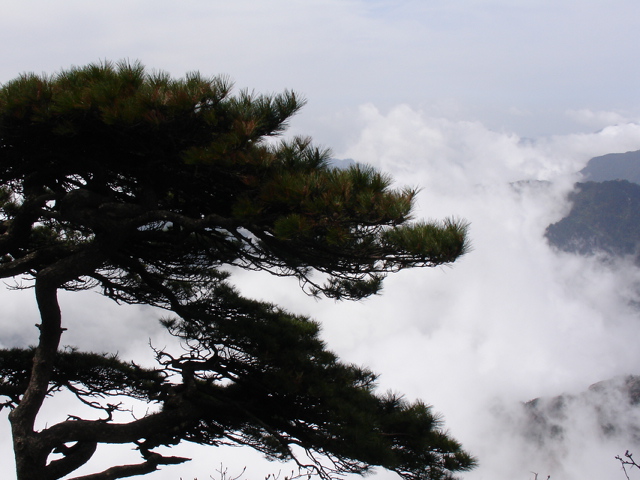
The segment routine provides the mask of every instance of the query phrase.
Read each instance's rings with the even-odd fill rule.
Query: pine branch
[[[190,460],[189,458],[174,456],[168,457],[155,453],[151,453],[148,457],[146,461],[139,464],[122,465],[109,468],[102,472],[73,478],[68,480],[112,480],[151,473],[157,470],[159,465],[171,465],[180,464]]]

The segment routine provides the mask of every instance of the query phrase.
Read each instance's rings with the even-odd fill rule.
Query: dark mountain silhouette
[[[626,180],[630,182],[640,184],[640,151],[635,151],[631,152],[610,154],[592,158],[584,169],[579,173],[583,174],[584,181],[604,182],[610,180]]]
[[[551,245],[564,251],[586,255],[601,252],[616,256],[637,255],[640,245],[640,185],[624,180],[578,183],[569,198],[573,205],[568,216],[547,228],[545,235]]]
[[[545,235],[549,243],[560,250],[585,255],[601,253],[617,256],[633,255],[637,260],[640,244],[640,150],[631,152],[610,154],[592,158],[581,172],[586,182],[577,184],[568,199],[572,202],[572,208],[568,216],[547,228]]]

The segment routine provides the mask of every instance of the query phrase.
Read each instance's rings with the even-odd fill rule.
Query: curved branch
[[[94,454],[97,448],[97,442],[79,442],[71,447],[62,446],[57,449],[58,452],[64,454],[63,458],[55,460],[49,463],[46,468],[46,480],[56,480],[65,476],[74,471],[89,461]]]
[[[56,445],[72,442],[83,441],[96,441],[100,443],[134,443],[142,438],[148,438],[163,433],[184,422],[198,417],[199,412],[185,404],[182,408],[177,408],[170,410],[163,410],[146,416],[128,423],[110,423],[92,420],[67,420],[52,426],[40,432],[41,440],[52,448]]]
[[[112,480],[151,473],[157,470],[158,465],[163,465],[180,464],[190,460],[189,458],[181,457],[166,457],[156,453],[151,453],[145,462],[138,464],[122,465],[109,468],[102,472],[79,477],[75,477],[69,480]]]
[[[147,224],[154,221],[158,221],[171,222],[193,231],[199,231],[208,228],[223,228],[232,231],[244,226],[242,222],[221,216],[217,214],[208,214],[202,218],[198,219],[167,210],[153,210],[140,215],[133,220],[137,224]],[[113,204],[113,207],[109,205],[102,205],[100,209],[105,208],[118,208],[120,204]]]
[[[80,249],[76,246],[64,245],[56,245],[51,247],[38,249],[23,256],[17,259],[4,263],[0,265],[0,278],[9,278],[28,273],[44,265],[53,263],[60,259],[79,253]]]

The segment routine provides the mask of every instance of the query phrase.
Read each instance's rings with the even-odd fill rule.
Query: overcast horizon
[[[0,84],[24,72],[48,73],[103,60],[131,59],[179,77],[196,69],[204,75],[229,75],[237,87],[268,93],[291,89],[306,97],[308,104],[292,120],[287,135],[311,135],[317,144],[331,148],[335,157],[367,163],[393,175],[398,185],[419,186],[416,218],[459,217],[469,221],[473,250],[449,268],[412,270],[388,277],[382,295],[356,303],[311,300],[300,292],[296,281],[278,281],[248,272],[235,272],[231,279],[248,296],[267,300],[320,320],[328,347],[346,361],[363,364],[380,374],[380,386],[423,400],[443,414],[445,428],[480,460],[478,469],[461,477],[467,480],[529,480],[536,474],[557,479],[624,478],[614,457],[634,448],[626,438],[602,439],[587,421],[568,427],[568,443],[555,453],[529,444],[518,434],[518,404],[536,397],[581,392],[596,382],[624,374],[640,374],[640,319],[632,304],[640,299],[640,270],[627,262],[608,263],[553,251],[543,238],[545,228],[568,213],[567,195],[590,157],[640,149],[640,4],[635,0],[552,0],[452,0],[442,5],[430,1],[338,0],[276,0],[266,3],[238,0],[231,4],[212,1],[55,1],[5,1],[0,22],[0,39],[5,47],[0,65]],[[157,324],[158,313],[137,307],[121,309],[102,301],[93,293],[63,295],[64,342],[85,349],[118,351],[122,358],[150,359],[149,338],[155,346],[168,340]],[[194,461],[141,477],[156,480],[216,478],[221,462],[235,475],[247,464],[247,479],[284,468],[242,451],[190,449],[188,445],[175,450],[179,456],[194,451]],[[37,314],[30,292],[2,291],[0,348],[35,343]],[[0,413],[0,464],[13,465],[6,412]],[[68,413],[54,401],[43,421]],[[97,308],[109,326],[83,320],[96,315]],[[375,478],[390,479],[396,476],[382,472]]]

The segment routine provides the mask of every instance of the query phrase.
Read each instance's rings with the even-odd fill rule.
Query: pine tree
[[[343,299],[361,299],[378,292],[385,274],[412,267],[429,267],[454,262],[467,248],[466,225],[460,221],[411,222],[415,189],[391,189],[391,178],[363,165],[340,170],[329,166],[330,152],[315,147],[307,137],[276,141],[304,101],[293,92],[261,96],[244,91],[233,96],[228,78],[205,78],[195,72],[177,80],[164,73],[148,73],[140,63],[104,63],[66,70],[51,76],[23,75],[0,88],[0,278],[27,278],[33,288],[40,315],[37,347],[0,350],[0,393],[10,413],[18,480],[66,478],[91,459],[100,443],[134,444],[142,456],[139,464],[119,465],[75,480],[116,479],[153,472],[159,465],[178,464],[189,459],[158,454],[154,449],[184,441],[215,446],[229,443],[248,445],[274,459],[292,459],[321,478],[366,472],[374,465],[393,470],[408,479],[444,479],[474,466],[474,460],[443,430],[436,414],[425,404],[375,392],[376,375],[366,369],[342,363],[319,340],[317,323],[272,305],[243,298],[229,282],[228,266],[298,278],[308,294]],[[171,312],[162,324],[188,349],[181,357],[155,350],[158,368],[145,368],[111,355],[58,348],[64,330],[57,292],[93,289],[120,303],[151,305]],[[74,416],[36,432],[35,419],[47,397],[65,390],[100,413],[96,420]],[[149,415],[123,423],[114,421],[120,407],[107,400],[116,394],[156,405]]]

